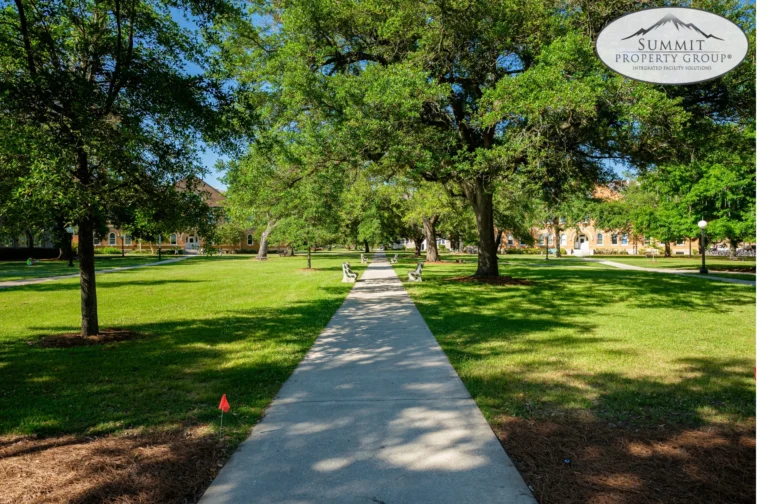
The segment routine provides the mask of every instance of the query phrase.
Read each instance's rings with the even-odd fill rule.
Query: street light
[[[73,267],[73,251],[72,246],[73,236],[75,232],[74,228],[71,226],[69,226],[64,230],[68,233],[69,237],[69,262],[68,267]]]
[[[706,235],[705,230],[707,226],[707,222],[703,219],[698,222],[698,226],[701,230],[701,238],[702,264],[700,270],[700,274],[708,274],[708,270],[707,270],[705,262],[706,248],[706,242],[705,244]]]

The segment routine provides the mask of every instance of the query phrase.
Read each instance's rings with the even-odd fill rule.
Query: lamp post
[[[69,260],[68,267],[73,267],[73,251],[72,246],[73,236],[75,231],[73,227],[69,226],[64,230],[68,233],[69,237]]]
[[[549,237],[548,233],[545,237],[546,242],[545,240],[546,253],[545,260],[548,260],[549,247],[549,243],[548,239]]]
[[[707,270],[705,262],[706,248],[706,242],[705,244],[706,235],[705,230],[707,226],[707,222],[703,219],[698,222],[698,226],[701,230],[701,244],[702,258],[702,262],[700,270],[700,274],[708,274],[708,270]]]

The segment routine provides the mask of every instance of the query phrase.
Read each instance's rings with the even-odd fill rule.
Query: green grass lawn
[[[590,262],[567,260],[544,261],[533,256],[501,256],[500,273],[532,282],[528,285],[492,285],[448,280],[474,273],[474,260],[465,256],[466,263],[426,264],[423,283],[404,283],[422,315],[509,455],[541,504],[571,502],[597,503],[694,502],[755,502],[756,459],[755,454],[755,288],[689,276],[622,270]],[[395,270],[403,281],[416,260],[403,254]]]
[[[446,281],[451,277],[473,274],[474,264],[426,265],[423,283],[406,283],[406,288],[485,415],[492,421],[502,415],[530,417],[580,413],[609,422],[644,425],[673,424],[695,426],[707,423],[750,421],[755,415],[755,291],[754,287],[711,282],[697,278],[618,270],[593,263],[569,261],[545,261],[524,256],[506,256],[500,260],[502,274],[532,280],[532,286],[497,286]],[[403,280],[414,260],[406,257],[396,268]]]
[[[224,425],[232,447],[238,445],[342,302],[351,285],[341,283],[341,255],[313,254],[313,271],[304,271],[306,257],[272,258],[262,263],[247,256],[195,258],[169,265],[118,272],[98,277],[99,318],[102,328],[124,328],[146,335],[138,340],[74,348],[41,348],[32,344],[39,336],[78,331],[80,298],[77,278],[0,290],[0,434],[43,435],[75,434],[99,435],[137,428],[170,429],[185,425],[218,425],[218,400],[225,392],[233,408]]]
[[[671,257],[669,258],[659,257],[654,260],[643,256],[611,255],[605,256],[591,256],[591,258],[608,260],[616,262],[650,268],[698,269],[701,267],[701,257]],[[750,270],[756,268],[756,262],[755,258],[746,258],[743,260],[732,260],[725,258],[706,257],[706,264],[707,268],[713,271],[722,270]]]
[[[0,282],[8,281],[47,277],[62,276],[78,273],[78,261],[73,261],[73,267],[68,267],[68,260],[45,260],[28,267],[25,261],[0,261]],[[123,257],[119,256],[95,255],[95,266],[97,271],[105,269],[146,264],[157,262],[157,255],[136,255]],[[175,258],[171,255],[163,255],[163,260]]]

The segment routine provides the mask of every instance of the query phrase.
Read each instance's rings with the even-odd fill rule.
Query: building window
[[[539,235],[539,241],[538,239],[539,246],[544,246],[546,245],[546,241],[547,235],[541,234],[543,235]]]
[[[93,238],[93,244],[96,245],[100,245],[101,241],[98,235],[95,234],[97,233],[94,233]]]
[[[512,247],[514,246],[514,239],[511,235],[507,235],[507,246]]]
[[[123,239],[125,245],[132,245],[132,236],[130,235],[124,235]]]
[[[628,245],[628,235],[626,234],[622,234],[621,239],[621,244],[624,245]]]
[[[247,236],[247,244],[248,246],[252,246],[253,244],[253,235],[249,234]]]
[[[560,217],[559,221],[561,225],[564,225],[566,222],[566,218],[564,217]]]
[[[110,232],[108,236],[108,243],[111,247],[112,246],[116,245],[116,235],[114,232]]]
[[[684,246],[685,244],[685,239],[678,239],[675,244],[678,246]]]
[[[647,236],[643,238],[644,244],[647,246],[651,246],[652,244],[652,237],[648,236]]]
[[[604,238],[602,233],[598,233],[597,236],[597,245],[603,245],[604,243]]]
[[[614,245],[618,245],[618,235],[616,234],[612,234],[611,237],[611,244]]]
[[[564,234],[562,234],[560,238],[560,245],[563,246],[567,245],[567,236]]]
[[[177,245],[177,235],[174,233],[173,232],[170,236],[170,244],[173,245]]]

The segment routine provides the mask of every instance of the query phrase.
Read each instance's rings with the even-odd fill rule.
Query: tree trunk
[[[307,258],[308,260],[307,265],[307,269],[311,269],[311,262],[312,246],[310,243],[308,246],[308,254]]]
[[[668,238],[665,242],[664,251],[664,257],[671,257],[671,246],[670,241]]]
[[[729,239],[729,256],[732,260],[733,259],[737,257],[737,251],[738,241],[734,239],[730,238]]]
[[[370,253],[369,243],[367,239],[363,241],[365,242],[364,243],[365,253]]]
[[[555,257],[560,258],[561,256],[561,251],[560,247],[561,239],[561,231],[558,225],[554,225],[555,239],[555,244],[554,242],[555,250]]]
[[[267,259],[268,249],[268,238],[270,233],[274,226],[273,222],[269,221],[265,230],[261,234],[259,249],[257,255],[257,259]]]
[[[479,180],[472,184],[465,182],[463,186],[466,195],[470,202],[475,215],[478,233],[478,263],[474,277],[494,277],[499,275],[498,262],[496,247],[495,232],[493,222],[493,193],[485,188],[483,180]]]
[[[34,238],[31,232],[29,231],[24,231],[24,233],[27,238],[27,245],[29,257],[33,257],[34,253]]]
[[[87,217],[79,222],[79,258],[80,280],[81,306],[81,336],[86,336],[97,335],[99,331],[97,308],[96,281],[95,276],[95,264],[93,235],[94,227],[91,219]]]
[[[439,262],[439,253],[437,245],[437,241],[435,227],[439,219],[439,216],[422,217],[424,231],[426,242],[426,262]]]
[[[94,243],[93,237],[94,227],[93,217],[89,212],[79,223],[79,258],[81,305],[81,337],[97,335],[99,331],[95,270]],[[87,155],[84,150],[79,150],[77,157],[77,177],[81,185],[88,186],[90,182],[90,173]]]
[[[424,237],[421,235],[414,235],[413,239],[415,244],[415,256],[420,257],[421,255],[421,244],[424,240]]]
[[[501,252],[501,244],[503,231],[499,228],[496,233],[495,241],[496,247],[497,252]]]

